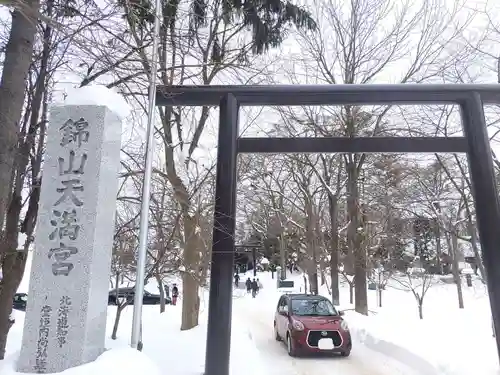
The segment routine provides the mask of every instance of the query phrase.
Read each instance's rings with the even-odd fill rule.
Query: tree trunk
[[[116,340],[117,338],[117,333],[121,316],[122,311],[124,310],[127,305],[127,300],[126,302],[125,300],[123,304],[117,304],[117,306],[113,328],[111,336],[111,339]]]
[[[359,217],[358,181],[357,164],[354,160],[347,162],[348,181],[347,186],[347,190],[348,197],[347,202],[350,222],[348,232],[348,242],[352,253],[354,257],[354,276],[356,281],[354,286],[355,290],[354,302],[355,304],[355,311],[368,316],[367,290],[366,263],[366,249],[361,244],[361,237],[358,232],[358,227],[360,222]]]
[[[184,218],[184,228],[185,244],[183,257],[185,270],[182,275],[183,286],[182,297],[182,317],[181,330],[188,330],[197,326],[199,318],[199,298],[198,294],[199,290],[199,282],[196,277],[199,273],[199,250],[196,248],[198,243],[196,230],[197,222],[196,218],[185,213]]]
[[[278,239],[280,258],[280,264],[281,268],[280,273],[280,278],[283,280],[287,279],[286,278],[286,273],[287,268],[286,259],[286,248],[284,242],[283,235],[284,237],[284,230],[283,230],[280,237]]]
[[[23,11],[16,9],[12,12],[12,21],[9,39],[6,46],[4,63],[2,69],[2,77],[0,83],[0,179],[0,228],[3,228],[8,208],[12,185],[12,177],[17,150],[19,127],[19,122],[24,104],[27,75],[31,64],[33,52],[33,46],[36,32],[37,22],[32,16],[37,14],[40,5],[38,0],[27,0],[23,3],[27,6]]]
[[[28,239],[25,244],[23,250],[18,251],[18,242],[20,214],[22,207],[22,199],[20,192],[23,183],[18,181],[16,188],[13,192],[8,211],[4,235],[4,239],[1,245],[3,254],[2,267],[3,278],[0,284],[0,360],[4,358],[7,340],[9,331],[12,325],[10,318],[12,311],[12,301],[15,294],[23,277],[27,258],[28,251],[36,222],[36,217],[38,209],[39,193],[40,191],[39,186],[34,188],[31,193],[25,219],[21,226]]]
[[[456,287],[457,291],[458,303],[460,309],[464,309],[464,303],[462,285],[458,261],[458,239],[455,231],[452,227],[450,233],[451,238],[451,242],[449,239],[449,248],[451,249],[452,261],[452,269],[453,277]]]
[[[2,290],[0,294],[0,360],[4,359],[8,335],[12,324],[10,320],[10,316],[12,312],[12,301],[22,279],[26,263],[27,256],[27,252],[14,250],[12,251],[8,251],[3,261],[3,277],[1,287]]]
[[[468,214],[468,226],[469,234],[471,238],[471,244],[475,257],[475,261],[479,270],[481,277],[482,282],[486,284],[486,275],[479,249],[477,236],[476,231],[476,229],[472,221],[472,217]]]
[[[155,276],[158,286],[160,297],[160,313],[164,313],[165,311],[165,292],[163,282],[158,272],[157,273],[156,271]]]
[[[13,224],[18,222],[19,215],[16,215],[16,208],[21,205],[21,197],[14,198],[10,206],[7,218],[7,226],[5,232],[2,268],[3,277],[1,282],[0,301],[0,359],[4,359],[8,334],[12,324],[10,320],[10,316],[12,312],[12,300],[21,281],[25,266],[27,256],[27,252],[17,251],[17,238],[18,232],[16,228],[12,228]]]
[[[332,301],[335,306],[340,305],[339,274],[338,273],[339,259],[339,255],[338,244],[339,240],[338,229],[338,197],[332,194],[328,194],[329,209],[330,221],[331,225],[330,242],[330,275],[331,283]]]
[[[349,303],[352,304],[354,303],[354,283],[352,282],[348,282],[349,286]]]
[[[336,179],[336,184],[335,188],[336,194],[332,194],[332,164],[333,159],[330,158],[329,160],[323,159],[324,175],[325,182],[328,186],[327,192],[328,202],[328,209],[330,220],[330,247],[329,251],[330,259],[330,276],[332,301],[335,306],[340,305],[340,294],[339,265],[340,259],[339,248],[338,207],[338,195],[341,189],[341,179],[343,167],[343,156],[339,154],[338,161]]]
[[[111,339],[116,340],[117,336],[117,332],[119,325],[120,320],[122,311],[124,310],[128,303],[126,299],[125,298],[121,304],[118,298],[118,294],[120,282],[120,276],[124,277],[122,276],[124,275],[117,271],[115,275],[115,288],[114,286],[115,292],[115,304],[117,308],[111,336]]]
[[[309,281],[310,291],[311,294],[318,294],[319,291],[318,286],[317,261],[316,257],[315,224],[315,217],[313,207],[309,197],[307,197],[306,210],[306,225],[307,253],[308,257],[307,262],[307,272]]]
[[[379,301],[378,300],[379,304],[380,309],[382,306],[382,295],[383,291],[380,285],[378,289]]]
[[[20,214],[22,206],[22,197],[14,190],[7,214],[2,253],[3,255],[2,269],[3,277],[0,284],[1,288],[0,293],[0,359],[4,359],[5,352],[8,334],[12,324],[10,320],[10,316],[12,311],[12,300],[22,279],[27,257],[27,251],[17,251],[18,244],[19,224]]]
[[[318,273],[313,271],[309,276],[310,290],[311,294],[318,295],[319,291],[318,284]]]
[[[436,264],[438,268],[440,276],[441,275],[443,274],[442,262],[441,259],[442,255],[441,246],[441,227],[438,222],[436,225],[436,261],[437,259]]]
[[[417,301],[418,305],[418,309],[419,319],[423,320],[423,300],[421,299]]]

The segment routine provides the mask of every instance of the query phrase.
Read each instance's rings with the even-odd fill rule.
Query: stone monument
[[[22,345],[18,366],[18,372],[45,373],[54,373],[95,360],[104,351],[106,328],[108,290],[120,161],[121,133],[121,118],[105,106],[97,105],[63,105],[52,108],[49,122],[38,218]]]

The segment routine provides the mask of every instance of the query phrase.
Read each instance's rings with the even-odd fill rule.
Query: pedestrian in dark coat
[[[256,278],[254,278],[251,283],[252,295],[252,296],[254,299],[258,291],[258,282],[254,279]]]
[[[252,282],[250,278],[251,277],[248,277],[245,283],[247,291],[247,293],[250,293],[252,289]]]
[[[172,305],[174,305],[175,306],[176,304],[179,292],[176,284],[173,284],[172,291]]]

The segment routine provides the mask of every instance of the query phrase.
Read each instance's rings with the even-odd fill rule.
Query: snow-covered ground
[[[398,284],[389,285],[383,293],[383,308],[376,308],[376,291],[369,291],[369,305],[374,314],[367,317],[348,311],[346,315],[360,339],[366,338],[366,345],[370,343],[382,352],[391,354],[419,369],[432,368],[436,374],[451,375],[462,375],[475,373],[483,375],[500,375],[495,339],[492,334],[490,305],[485,287],[478,280],[470,288],[463,284],[464,309],[459,309],[456,288],[454,284],[437,283],[428,290],[423,303],[423,320],[419,320],[416,301],[411,292],[394,289]],[[341,288],[341,303],[348,301],[348,288]],[[343,303],[344,307],[354,308]]]
[[[492,339],[488,301],[483,285],[477,284],[464,290],[465,310],[458,310],[454,285],[439,284],[432,286],[424,302],[424,321],[418,319],[417,307],[410,292],[388,288],[384,293],[384,308],[378,309],[375,302],[375,291],[370,291],[370,308],[375,314],[365,317],[354,313],[348,303],[348,289],[344,286],[341,291],[341,301],[355,342],[350,358],[290,358],[282,344],[275,341],[273,335],[273,315],[280,292],[276,288],[270,273],[259,273],[258,278],[265,285],[255,300],[240,290],[235,291],[233,310],[231,367],[231,375],[314,375],[461,375],[475,373],[483,375],[499,375],[494,338]],[[128,348],[132,313],[132,307],[127,307],[123,314],[117,340],[107,339],[108,350],[96,362],[63,372],[68,375],[92,374],[99,375],[144,373],[150,375],[202,375],[204,366],[206,328],[207,298],[206,293],[202,299],[201,326],[189,331],[179,332],[181,306],[168,306],[165,314],[159,314],[158,307],[146,306],[144,310],[144,325],[143,329],[144,349],[141,354]],[[16,312],[16,322],[9,337],[7,361],[0,362],[0,375],[14,375],[15,360],[21,344],[23,314]],[[115,309],[110,306],[107,337],[110,336]],[[297,289],[303,288],[303,277],[297,273],[293,278]],[[27,291],[27,282],[23,281],[19,290]],[[154,293],[156,285],[150,284],[147,289]]]
[[[341,309],[345,310],[352,334],[367,347],[396,359],[423,374],[450,375],[462,375],[474,373],[485,375],[500,375],[496,343],[492,333],[490,308],[486,288],[479,280],[474,280],[473,287],[468,287],[463,283],[464,309],[459,309],[456,289],[455,285],[437,281],[432,284],[425,296],[423,306],[423,320],[419,319],[416,301],[410,290],[403,290],[400,283],[390,281],[382,295],[383,307],[377,308],[376,291],[368,290],[370,316],[364,316],[353,312],[354,306],[349,304],[349,290],[347,284],[341,286]],[[328,292],[326,287],[322,287],[320,292],[327,297]],[[302,277],[296,277],[297,285],[302,285]]]
[[[353,336],[358,343],[353,350],[353,355],[360,353],[364,357],[368,356],[367,349],[382,355],[378,358],[385,360],[390,369],[402,368],[393,362],[404,364],[401,374],[444,375],[462,375],[474,373],[485,375],[500,375],[495,339],[492,337],[491,316],[486,287],[475,279],[472,288],[463,283],[464,309],[459,309],[456,289],[455,285],[437,281],[433,282],[424,299],[423,320],[419,320],[417,305],[414,297],[410,291],[402,289],[401,283],[391,281],[383,293],[383,308],[377,308],[376,291],[369,290],[369,302],[370,316],[364,316],[353,312],[354,306],[349,304],[349,290],[346,283],[341,286],[341,304],[340,309],[344,310]],[[270,321],[277,302],[277,291],[273,288],[268,288],[257,297],[264,301],[267,314],[266,321]],[[296,274],[288,279],[295,280],[295,290],[304,291],[303,276]],[[267,285],[274,286],[276,281],[270,279],[270,274],[259,274],[260,280]],[[391,370],[385,370],[380,362],[372,370],[374,374],[380,371],[391,374]],[[321,287],[321,294],[328,296],[327,287]],[[250,304],[245,311],[254,313]],[[259,306],[260,316],[264,313],[263,307]]]
[[[96,362],[83,366],[65,371],[64,374],[71,375],[89,374],[100,375],[155,374],[199,375],[203,373],[204,365],[206,326],[206,303],[202,308],[201,324],[196,329],[180,332],[181,306],[167,306],[165,314],[160,314],[158,306],[144,306],[143,319],[143,336],[144,346],[142,354],[128,348],[132,317],[132,307],[127,307],[122,314],[117,340],[107,339],[107,346],[110,350],[103,354]],[[232,332],[233,345],[231,363],[232,373],[237,374],[249,375],[255,372],[265,374],[264,369],[259,369],[258,352],[250,338],[246,325],[241,323],[235,316]],[[15,362],[21,343],[24,313],[15,311],[16,323],[10,332],[7,350],[7,360],[0,363],[0,375],[14,375]],[[108,316],[107,337],[110,337],[116,311],[116,307],[109,307]],[[258,360],[252,364],[252,372],[241,371],[241,363],[246,363],[249,356]],[[149,290],[154,291],[153,285],[149,285]]]

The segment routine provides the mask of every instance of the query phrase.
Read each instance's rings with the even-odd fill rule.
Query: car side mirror
[[[289,315],[288,309],[288,306],[283,306],[281,309],[280,313],[282,314],[280,315],[287,316]]]
[[[338,311],[339,315],[340,316],[344,316],[345,315],[344,311],[340,310]]]

